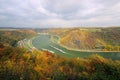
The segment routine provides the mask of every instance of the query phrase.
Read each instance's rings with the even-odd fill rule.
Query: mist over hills
[[[69,28],[119,28],[120,26],[67,26],[69,27],[61,26],[56,27],[50,26],[46,27],[42,26],[35,26],[31,27],[27,26],[22,27],[20,26],[8,26],[10,27],[4,26],[0,26],[0,29],[56,29]]]

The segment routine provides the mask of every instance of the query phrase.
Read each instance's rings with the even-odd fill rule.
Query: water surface
[[[40,50],[48,50],[54,53],[55,54],[67,57],[73,57],[71,58],[82,57],[86,57],[92,54],[98,54],[106,58],[110,58],[116,60],[120,60],[120,52],[86,52],[71,50],[69,50],[65,48],[60,46],[57,44],[52,42],[51,39],[51,35],[38,35],[37,37],[32,40],[32,42],[33,46]]]

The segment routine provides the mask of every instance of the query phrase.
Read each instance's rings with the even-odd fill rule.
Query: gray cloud
[[[7,27],[11,26],[16,27],[18,26],[23,27],[64,27],[84,26],[119,26],[120,24],[119,22],[120,18],[120,1],[118,0],[0,0],[0,25],[1,27],[5,26]]]

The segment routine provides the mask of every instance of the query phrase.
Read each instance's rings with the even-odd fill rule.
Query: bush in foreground
[[[92,55],[87,58],[83,59],[85,58],[65,58],[58,56],[54,55],[47,51],[40,51],[34,50],[33,52],[29,52],[20,48],[8,48],[10,49],[5,49],[5,51],[3,51],[1,56],[0,59],[0,80],[120,80],[120,61],[115,61],[108,59],[106,59],[98,55]],[[6,53],[7,51],[7,55]]]

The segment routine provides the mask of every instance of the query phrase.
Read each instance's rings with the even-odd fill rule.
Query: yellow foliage
[[[22,55],[24,56],[27,60],[29,60],[31,56],[30,53],[26,53]]]
[[[7,67],[9,67],[11,69],[13,66],[13,62],[9,60],[7,61],[6,62]]]
[[[62,73],[63,71],[63,67],[61,66],[60,65],[59,69]]]
[[[39,72],[43,69],[38,65],[36,65],[34,68],[35,71]]]
[[[39,53],[36,57],[36,60],[40,60],[41,59],[41,55]]]

